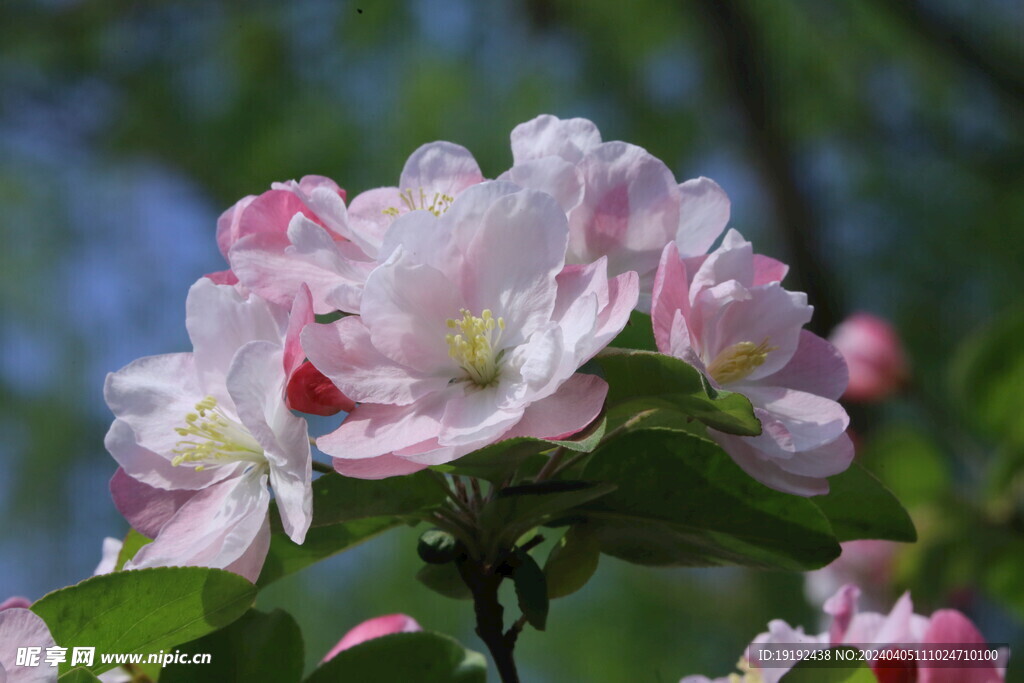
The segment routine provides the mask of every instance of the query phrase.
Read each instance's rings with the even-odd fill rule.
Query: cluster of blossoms
[[[986,640],[973,623],[961,612],[951,609],[941,609],[926,617],[915,613],[909,592],[905,593],[895,604],[889,613],[859,612],[857,605],[861,590],[854,584],[845,584],[824,605],[824,612],[832,619],[828,630],[818,634],[806,634],[802,627],[793,627],[781,620],[770,621],[767,632],[759,634],[752,642],[747,654],[756,655],[758,645],[766,646],[776,644],[811,649],[821,649],[853,644],[867,644],[884,651],[887,645],[920,646],[957,644],[961,647],[985,647]],[[876,659],[871,661],[872,672],[879,683],[1000,683],[1004,682],[1006,651],[1000,651],[998,662],[976,662],[971,667],[927,666],[924,662]],[[779,662],[766,663],[744,655],[736,666],[742,673],[714,679],[699,675],[684,677],[679,683],[778,683],[793,665],[781,666]]]
[[[497,441],[522,436],[559,440],[579,432],[601,414],[608,388],[603,378],[578,371],[620,333],[634,310],[650,314],[658,350],[692,364],[714,387],[745,394],[764,428],[760,437],[708,433],[747,473],[770,487],[804,496],[827,493],[827,477],[845,470],[853,456],[845,412],[836,401],[846,388],[848,370],[831,344],[803,329],[813,312],[804,295],[783,289],[786,265],[760,255],[733,229],[712,252],[729,221],[730,201],[718,185],[704,177],[679,184],[667,166],[637,145],[603,141],[590,121],[542,116],[516,127],[511,134],[513,167],[487,181],[469,151],[447,141],[424,145],[408,159],[396,186],[370,190],[352,198],[331,179],[310,175],[240,200],[220,217],[216,241],[230,268],[196,281],[188,295],[185,321],[194,350],[140,359],[107,377],[105,398],[115,416],[105,444],[120,466],[111,483],[115,503],[136,530],[152,539],[125,568],[184,565],[226,568],[255,581],[268,550],[271,489],[289,538],[301,544],[311,521],[311,442],[331,457],[339,474],[370,479],[402,475],[454,460]],[[297,411],[321,415],[348,413],[338,428],[313,440]],[[340,314],[332,323],[317,324],[315,315]]]

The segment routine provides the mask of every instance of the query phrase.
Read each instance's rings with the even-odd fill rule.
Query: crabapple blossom
[[[678,184],[667,165],[640,147],[619,141],[603,142],[595,124],[583,118],[560,120],[547,114],[517,126],[510,135],[514,166],[501,177],[525,187],[542,190],[557,198],[567,214],[570,229],[566,263],[587,265],[606,255],[611,276],[634,270],[639,275],[641,292],[638,309],[650,310],[650,293],[661,252],[667,243],[674,240],[682,256],[703,256],[727,225],[730,213],[729,198],[715,182],[703,177]]]
[[[568,227],[564,212],[549,195],[495,180],[468,188],[439,218],[429,211],[414,211],[398,218],[388,232],[383,249],[384,263],[368,278],[359,316],[346,317],[329,325],[309,325],[302,335],[302,345],[311,361],[348,396],[360,402],[337,431],[317,439],[318,448],[333,456],[336,470],[366,479],[392,476],[447,462],[501,439],[522,436],[559,439],[581,430],[599,414],[608,388],[601,378],[575,372],[624,327],[638,294],[636,274],[630,272],[608,280],[606,258],[585,266],[564,266]]]
[[[682,259],[674,242],[665,248],[654,286],[652,320],[658,350],[682,359],[703,373],[714,387],[744,394],[751,402],[762,427],[762,434],[754,437],[736,436],[708,428],[708,433],[747,473],[770,487],[793,494],[810,496],[828,493],[827,477],[845,471],[853,457],[853,444],[845,432],[849,417],[836,401],[847,384],[846,366],[838,352],[826,341],[801,328],[810,320],[812,311],[803,293],[788,292],[779,284],[787,269],[780,262],[753,255],[751,244],[731,229],[720,247],[705,258]]]
[[[397,633],[406,633],[422,631],[421,627],[415,619],[404,614],[390,614],[373,618],[363,622],[349,630],[325,656],[321,662],[327,662],[343,651],[349,649],[369,640]]]
[[[905,593],[887,614],[857,611],[860,589],[855,585],[849,584],[844,586],[824,604],[824,612],[832,618],[830,628],[821,634],[809,636],[780,620],[770,622],[769,631],[758,635],[750,645],[776,644],[799,644],[803,647],[820,648],[856,644],[869,644],[881,650],[887,645],[932,645],[957,644],[984,646],[987,642],[971,621],[959,611],[947,609],[938,610],[929,617],[915,614],[909,593]],[[933,667],[917,666],[914,662],[894,668],[881,661],[871,661],[872,670],[880,683],[1002,683],[1005,671],[995,665],[976,665],[971,668]],[[791,667],[763,666],[761,662],[743,657],[737,665],[744,675],[735,674],[714,679],[703,676],[686,676],[679,683],[777,683]],[[748,648],[747,652],[752,654],[755,650]]]
[[[844,399],[857,402],[873,402],[882,400],[893,394],[905,383],[908,373],[906,360],[900,339],[891,324],[882,318],[866,313],[857,313],[848,317],[831,332],[830,341],[843,355],[849,369],[849,384],[843,395]]]
[[[311,289],[315,313],[328,313],[336,310],[357,313],[364,282],[376,265],[384,235],[396,217],[414,209],[422,209],[437,215],[444,212],[458,192],[484,179],[475,161],[466,149],[448,142],[435,142],[421,147],[410,156],[400,177],[400,187],[384,187],[361,193],[346,207],[343,195],[325,183],[309,184],[274,185],[280,195],[276,202],[285,204],[285,208],[276,208],[273,219],[277,229],[256,231],[246,221],[258,200],[242,207],[238,221],[243,228],[225,230],[230,234],[246,235],[235,241],[228,252],[228,258],[241,283],[270,301],[287,307],[303,282]]]
[[[303,359],[297,337],[308,317],[300,313],[308,308],[308,291],[302,289],[289,321],[287,311],[229,285],[217,285],[204,277],[192,286],[186,303],[186,322],[194,352],[145,357],[108,376],[103,395],[116,418],[104,442],[120,467],[110,483],[116,506],[139,532],[155,539],[125,565],[126,569],[170,565],[226,568],[254,581],[258,575],[269,545],[269,487],[273,489],[286,533],[298,544],[303,540],[311,518],[311,454],[306,422],[289,411],[285,403],[285,381]]]

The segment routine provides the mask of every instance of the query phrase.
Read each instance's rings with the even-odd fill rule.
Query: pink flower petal
[[[26,598],[18,596],[13,596],[0,603],[0,611],[17,608],[22,608],[26,609],[30,607],[32,603]]]
[[[451,391],[440,391],[431,394],[411,405],[397,406],[368,403],[359,405],[348,415],[340,427],[332,433],[317,438],[317,447],[332,457],[353,460],[377,457],[437,437],[440,431],[440,422],[446,402],[458,393]]]
[[[227,386],[236,407],[240,421],[263,449],[270,466],[270,478],[285,532],[298,544],[302,543],[311,521],[312,513],[311,468],[311,452],[306,421],[290,412],[284,404],[284,375],[282,369],[283,351],[280,346],[264,341],[254,341],[243,346],[236,354],[228,373]]]
[[[119,467],[110,481],[109,486],[115,507],[136,531],[149,538],[155,538],[163,527],[183,505],[198,493],[193,490],[175,490],[171,491],[152,487],[130,476]]]
[[[967,617],[957,610],[943,609],[932,614],[923,638],[923,644],[939,646],[953,644],[984,646],[988,643],[984,637]],[[977,666],[969,668],[922,667],[919,671],[918,678],[919,683],[1002,683],[1005,677],[993,666]]]
[[[530,405],[524,412],[522,417],[512,428],[502,435],[503,439],[519,437],[531,437],[552,440],[566,439],[591,424],[601,412],[608,389],[607,383],[598,376],[576,373],[561,385],[555,393]]]
[[[707,434],[719,444],[736,463],[753,478],[771,488],[784,492],[807,497],[827,494],[829,489],[827,479],[803,476],[791,473],[784,468],[785,461],[765,457],[753,444],[750,438],[731,435],[709,429]]]
[[[582,202],[584,188],[582,174],[574,164],[555,156],[520,161],[498,179],[507,180],[521,187],[545,192],[555,198],[564,212],[568,213]]]
[[[293,303],[284,340],[284,371],[286,376],[290,377],[305,360],[305,355],[301,347],[300,338],[300,333],[305,326],[315,321],[312,303],[312,297],[308,287],[303,282]]]
[[[271,305],[256,295],[244,296],[232,287],[215,285],[207,280],[201,279],[191,287],[186,303],[186,323],[193,346],[193,358],[201,392],[197,400],[208,394],[223,402],[231,400],[224,388],[225,373],[238,349],[246,343],[256,340],[264,340],[281,345],[287,324],[287,310]],[[168,381],[182,383],[182,377],[169,377]]]
[[[679,186],[681,198],[680,219],[677,232],[674,237],[679,246],[679,251],[682,256],[697,256],[706,253],[727,225],[730,215],[730,202],[728,196],[716,182],[704,177],[686,181]]]
[[[49,666],[43,660],[47,648],[54,647],[56,644],[45,622],[31,610],[23,608],[12,608],[0,612],[0,681],[5,679],[11,683],[53,683],[56,679],[56,669]],[[22,647],[37,647],[41,649],[40,655],[41,663],[35,667],[18,666],[17,661],[17,650]]]
[[[597,128],[591,121],[582,118],[560,119],[551,115],[542,115],[516,126],[511,133],[511,147],[515,164],[519,164],[528,160],[551,156],[559,157],[571,163],[578,163],[586,152],[601,144],[601,137]]]
[[[374,347],[394,362],[422,372],[431,372],[446,367],[450,369],[449,376],[454,376],[456,366],[449,356],[449,350],[446,338],[451,331],[445,323],[449,319],[461,317],[459,311],[465,306],[454,285],[441,272],[429,266],[422,265],[399,253],[374,271],[368,279],[361,308],[363,322],[369,331]],[[359,396],[351,392],[345,384],[339,383],[344,392],[357,400],[361,400]],[[327,368],[317,364],[326,375],[331,376]]]
[[[680,194],[672,174],[664,164],[641,148],[619,142],[602,144],[588,152],[579,165],[586,187],[583,201],[570,215],[570,235],[567,263],[589,263],[606,254],[609,259],[609,274],[614,275],[633,270],[640,276],[643,291],[648,292],[664,245],[675,238],[679,223]]]
[[[402,171],[399,186],[401,190],[412,190],[416,196],[422,189],[427,196],[427,202],[431,202],[433,193],[439,193],[454,197],[470,186],[482,182],[484,178],[477,163],[470,152],[462,146],[448,142],[441,141],[426,144],[417,149],[408,159]]]
[[[408,459],[389,454],[357,460],[337,458],[332,459],[335,471],[345,476],[356,478],[373,480],[406,475],[425,469],[428,465],[418,463]]]
[[[371,639],[397,633],[404,633],[422,631],[421,627],[413,618],[403,614],[392,614],[378,617],[365,621],[348,631],[342,638],[325,656],[322,662],[327,662],[341,652]]]
[[[269,529],[265,524],[270,501],[266,474],[260,475],[254,471],[204,489],[188,500],[160,530],[153,542],[142,547],[131,561],[125,565],[125,570],[161,566],[199,566],[225,569],[244,556],[253,544],[264,544],[261,535]],[[252,581],[259,576],[250,572],[244,577]],[[247,563],[247,569],[252,570],[252,563]]]
[[[847,379],[846,364],[841,354],[829,342],[806,330],[801,330],[798,344],[789,363],[776,372],[759,380],[763,384],[784,387],[821,396],[833,400],[838,400],[846,387]]]
[[[232,475],[233,471],[231,467],[224,467],[198,471],[189,465],[175,467],[171,464],[170,451],[166,454],[159,454],[138,444],[136,435],[128,423],[120,419],[115,419],[105,437],[104,444],[108,451],[128,475],[150,486],[166,490],[198,490]],[[174,426],[182,426],[184,422],[184,412],[180,421]]]
[[[373,343],[368,329],[359,317],[347,317],[330,324],[313,324],[306,327],[301,336],[302,345],[311,362],[347,396],[355,401],[371,403],[406,405],[420,399],[430,393],[445,389],[452,374],[425,375],[398,364],[382,354]]]
[[[684,319],[689,317],[690,311],[688,277],[686,267],[681,259],[675,242],[669,242],[663,251],[653,287],[651,315],[656,346],[663,353],[670,353],[670,336],[676,311],[680,311]]]
[[[564,214],[551,197],[531,189],[500,197],[491,204],[468,247],[460,285],[467,307],[477,316],[485,309],[491,309],[495,317],[503,317],[506,323],[503,345],[517,344],[550,319],[557,291],[555,279],[563,267],[568,228]]]

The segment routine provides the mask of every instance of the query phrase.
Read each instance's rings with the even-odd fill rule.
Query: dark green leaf
[[[614,490],[616,485],[610,483],[557,480],[506,488],[502,490],[486,504],[480,515],[480,523],[483,528],[500,534],[502,539],[513,541],[531,528],[551,521],[565,511],[605,495]]]
[[[289,574],[293,573],[325,558],[353,547],[387,530],[400,525],[401,520],[391,517],[379,517],[367,519],[360,519],[345,523],[309,529],[303,545],[299,546],[281,532],[272,534],[269,552],[258,581],[261,588]]]
[[[545,563],[544,572],[546,577],[549,597],[553,599],[567,596],[581,589],[595,573],[599,563],[600,553],[600,546],[594,535],[590,533],[586,524],[573,525],[553,547]]]
[[[653,330],[652,321],[649,315],[634,310],[631,314],[629,320],[623,330],[612,342],[610,346],[618,348],[652,351],[657,351]]]
[[[302,678],[304,662],[304,650],[302,636],[297,623],[288,613],[278,609],[268,613],[250,610],[239,619],[225,628],[185,644],[176,649],[189,654],[210,654],[210,664],[169,664],[160,674],[160,683],[248,683],[252,681],[272,681],[276,683],[298,683]]]
[[[486,683],[486,661],[482,654],[467,649],[450,637],[430,632],[394,634],[373,639],[344,651],[318,668],[306,679],[306,683],[336,683],[340,682],[367,683],[394,683],[406,681],[420,683]]]
[[[828,495],[813,497],[813,501],[829,519],[834,533],[839,541],[862,539],[879,539],[909,542],[917,541],[916,531],[909,515],[892,493],[870,473],[857,463],[853,463],[846,471],[829,479],[830,491]]]
[[[120,571],[128,560],[132,559],[137,552],[145,545],[151,542],[151,539],[139,533],[133,529],[130,528],[124,540],[115,565],[115,571]]]
[[[329,324],[347,316],[348,314],[341,311],[333,311],[333,312],[322,314],[316,314],[315,318],[315,322],[319,324]]]
[[[364,480],[328,473],[318,478],[313,484],[313,527],[327,526],[359,519],[413,515],[441,504],[444,499],[444,493],[430,477],[434,476],[426,471],[413,474],[379,480]],[[275,510],[273,518],[275,532],[280,530],[279,518]]]
[[[191,567],[166,567],[112,573],[91,578],[76,585],[49,593],[31,607],[47,624],[57,644],[67,647],[88,643],[99,653],[150,653],[168,649],[226,626],[242,615],[254,603],[256,587],[238,575],[223,570]],[[113,664],[102,664],[97,656],[95,664],[88,668],[96,674],[112,668]],[[71,667],[66,663],[60,667],[64,671]]]
[[[513,574],[513,579],[519,606],[527,621],[538,630],[543,631],[546,627],[546,622],[549,606],[548,590],[545,575],[538,564],[530,554],[520,550],[515,554],[514,559],[516,564]]]
[[[470,590],[463,580],[455,563],[450,562],[445,564],[426,564],[416,573],[416,579],[426,587],[446,597],[454,599],[472,599],[472,595]]]
[[[840,550],[826,518],[811,500],[770,490],[741,470],[716,444],[682,432],[655,430],[627,433],[599,448],[583,473],[587,478],[616,483],[618,490],[572,511],[586,517],[604,552],[636,564],[696,566],[735,565],[803,570],[818,568],[837,558]]]
[[[714,389],[696,369],[677,358],[647,351],[636,351],[608,348],[595,359],[603,370],[609,386],[608,402],[611,407],[627,403],[635,413],[648,409],[671,409],[695,418],[710,427],[733,434],[751,436],[760,434],[761,427],[753,412],[750,402],[740,394]]]
[[[798,663],[787,673],[781,678],[781,683],[877,683],[875,676],[865,662],[860,660],[858,650],[851,648],[834,648],[830,650],[824,650],[819,655],[827,654],[828,660],[821,656],[817,659],[805,659]],[[849,664],[841,668],[836,665],[836,656],[845,656],[845,662]]]

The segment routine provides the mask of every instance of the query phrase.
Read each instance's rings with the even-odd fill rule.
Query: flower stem
[[[477,625],[475,631],[488,648],[499,674],[502,683],[520,683],[513,655],[513,650],[519,631],[513,627],[504,633],[503,608],[497,595],[503,576],[495,572],[494,567],[469,557],[463,557],[456,564],[463,580],[469,588],[473,597]]]
[[[334,472],[334,468],[330,465],[314,460],[312,462],[312,470],[322,473],[330,473]]]

